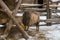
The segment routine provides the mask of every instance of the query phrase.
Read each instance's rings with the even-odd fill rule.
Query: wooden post
[[[28,37],[28,35],[23,29],[18,22],[18,20],[17,22],[15,18],[12,14],[12,10],[11,12],[10,10],[5,3],[1,0],[0,1],[0,6],[1,6],[4,11],[5,9],[6,14],[10,17],[9,18],[13,20],[19,29],[23,36],[27,39]]]
[[[12,25],[12,20],[10,20],[8,21],[10,22],[6,23],[6,28],[4,32],[4,35],[8,36],[9,35],[10,29],[11,29],[13,24]]]
[[[20,5],[21,7],[22,0],[18,0],[17,6],[16,7],[13,11],[13,15],[15,16],[17,14],[19,7],[21,8]]]
[[[47,4],[47,19],[50,19],[51,17],[51,13],[49,7],[49,0],[46,0]],[[48,26],[52,24],[51,23],[47,23]]]

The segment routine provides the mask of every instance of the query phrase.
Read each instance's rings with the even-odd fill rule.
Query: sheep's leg
[[[29,27],[30,26],[26,26],[26,31],[28,31]]]
[[[39,31],[39,22],[37,22],[36,25],[36,31]]]

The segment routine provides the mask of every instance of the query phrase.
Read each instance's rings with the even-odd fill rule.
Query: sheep
[[[23,18],[22,21],[23,25],[27,27],[26,28],[25,30],[28,30],[29,26],[35,24],[36,26],[36,30],[39,31],[39,20],[40,22],[39,16],[40,16],[39,12],[34,11],[30,11],[29,13],[29,11],[25,11],[22,18]]]

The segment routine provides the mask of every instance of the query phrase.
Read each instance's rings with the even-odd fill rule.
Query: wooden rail
[[[25,7],[26,6],[42,6],[46,4],[21,4],[21,6]]]
[[[49,23],[55,22],[56,23],[60,23],[60,18],[56,18],[54,19],[48,19],[44,22]]]
[[[33,7],[44,6],[46,4],[21,4],[22,7]],[[49,5],[50,8],[60,7],[60,5]]]
[[[49,5],[50,8],[54,8],[59,7],[60,9],[60,5]]]
[[[45,12],[46,10],[46,8],[40,8],[42,9],[38,8],[24,8],[25,11],[34,11]]]

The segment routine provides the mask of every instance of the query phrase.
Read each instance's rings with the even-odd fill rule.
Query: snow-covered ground
[[[60,24],[56,24],[58,25],[46,26],[40,26],[40,31],[42,31],[45,35],[46,38],[50,40],[60,40]],[[36,27],[30,27],[30,29],[36,29]]]
[[[50,1],[55,2],[60,1],[60,0],[52,0]]]

